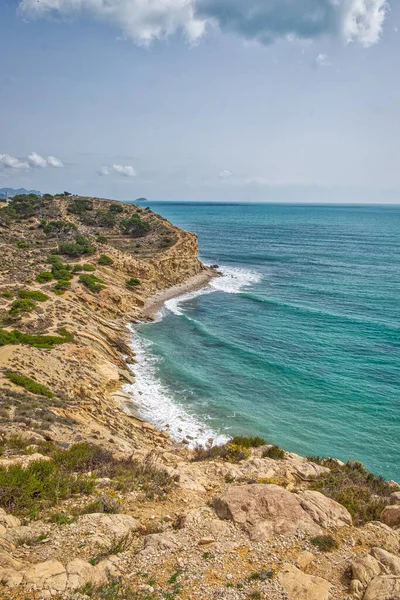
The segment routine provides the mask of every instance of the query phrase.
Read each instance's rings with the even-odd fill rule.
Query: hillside
[[[216,273],[199,263],[196,235],[180,230],[150,210],[105,199],[31,194],[16,196],[9,206],[0,209],[0,452],[0,598],[47,598],[119,600],[263,599],[318,600],[353,598],[357,600],[398,600],[400,596],[400,486],[370,474],[358,461],[344,464],[335,459],[305,458],[283,451],[262,439],[237,437],[222,446],[191,450],[139,419],[122,385],[134,382],[135,358],[130,348],[126,325],[143,317],[154,294],[194,278],[205,282]]]

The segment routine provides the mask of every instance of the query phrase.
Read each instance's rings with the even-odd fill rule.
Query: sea
[[[336,457],[342,460],[360,460],[374,473],[400,481],[400,206],[356,205],[315,205],[146,202],[147,206],[180,227],[198,234],[200,258],[205,264],[218,264],[222,275],[202,289],[167,301],[154,322],[132,325],[132,346],[136,354],[136,384],[129,388],[141,416],[190,446],[222,442],[237,434],[263,436],[267,442],[304,456]]]

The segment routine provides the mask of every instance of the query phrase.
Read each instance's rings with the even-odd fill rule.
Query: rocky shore
[[[199,263],[196,236],[180,230],[148,210],[101,199],[70,197],[50,197],[15,206],[15,212],[0,211],[0,319],[0,598],[61,598],[119,600],[197,599],[400,600],[400,487],[369,473],[360,463],[343,464],[334,459],[304,458],[275,447],[258,438],[237,438],[217,448],[190,450],[132,414],[130,397],[121,390],[124,383],[134,383],[134,375],[126,366],[135,362],[126,337],[126,324],[142,318],[152,318],[165,300],[202,286],[216,273]]]

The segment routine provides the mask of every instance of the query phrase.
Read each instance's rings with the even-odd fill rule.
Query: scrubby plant
[[[119,204],[111,204],[109,208],[109,212],[119,214],[123,212],[124,212],[124,207]]]
[[[59,280],[55,285],[52,290],[58,295],[63,295],[65,291],[69,290],[71,288],[71,284],[69,280]]]
[[[19,345],[17,344],[28,345],[36,348],[51,349],[58,345],[71,342],[73,341],[73,335],[68,332],[64,329],[59,329],[60,336],[55,336],[27,334],[16,330],[8,331],[4,329],[0,329],[0,346],[13,345]]]
[[[133,278],[129,278],[126,282],[127,287],[130,288],[136,287],[141,285],[141,281],[138,278],[132,277]]]
[[[102,210],[98,210],[96,214],[97,222],[100,227],[104,227],[113,228],[116,223],[116,216],[113,212]]]
[[[98,260],[98,264],[102,266],[109,266],[113,264],[114,262],[112,258],[104,254],[101,254]]]
[[[201,447],[196,447],[193,461],[213,460],[220,458],[231,463],[237,463],[248,458],[251,453],[249,449],[231,442],[225,444],[212,446],[207,448]]]
[[[66,514],[62,512],[57,512],[50,515],[49,519],[51,523],[54,523],[59,525],[70,524],[73,522],[73,518],[70,517]]]
[[[247,448],[257,448],[265,445],[267,443],[266,442],[263,438],[259,437],[236,436],[232,438],[231,443]]]
[[[9,290],[3,290],[1,294],[3,298],[5,298],[9,299],[13,297],[13,293]]]
[[[104,281],[94,275],[82,274],[79,278],[79,282],[84,285],[92,292],[96,294],[100,292],[105,288]]]
[[[271,458],[275,460],[279,460],[284,459],[285,455],[285,451],[281,448],[278,446],[272,446],[264,451],[262,456],[264,457],[262,458]]]
[[[138,214],[135,214],[130,217],[126,219],[122,219],[120,222],[121,231],[126,235],[130,235],[135,238],[142,237],[151,230],[150,224],[143,220],[142,220]]]
[[[96,269],[93,265],[89,264],[77,264],[73,266],[72,271],[74,273],[79,273],[83,271],[86,272],[94,272]]]
[[[50,389],[34,380],[32,378],[9,371],[5,371],[4,375],[7,379],[16,385],[20,386],[32,393],[50,398],[54,395]]]
[[[314,483],[313,488],[343,505],[351,514],[356,525],[364,524],[369,521],[378,520],[383,509],[389,502],[389,497],[393,490],[392,486],[383,478],[372,473],[361,463],[357,461],[350,461],[344,465],[330,464],[330,473],[325,473],[318,477]]]
[[[9,211],[17,217],[24,219],[29,218],[35,215],[42,206],[42,198],[36,194],[19,194],[14,196],[9,202],[8,207]]]
[[[58,245],[58,253],[64,255],[72,257],[78,257],[78,256],[94,254],[95,252],[95,248],[85,236],[79,235],[75,237],[75,242],[64,242]]]
[[[338,544],[336,540],[330,535],[320,535],[311,539],[311,544],[323,552],[329,552],[334,550],[338,548]]]
[[[20,249],[28,249],[30,246],[31,245],[27,242],[21,240],[17,242],[17,247]]]
[[[35,304],[32,300],[28,299],[20,299],[14,301],[11,305],[9,312],[10,316],[18,316],[24,313],[28,313],[32,312],[35,308]]]
[[[75,214],[80,215],[88,211],[93,211],[93,201],[89,199],[85,198],[78,197],[73,199],[69,204],[68,208],[68,212]]]
[[[51,272],[47,271],[42,271],[44,272],[41,272],[37,275],[36,280],[39,283],[45,283],[49,282],[53,280],[53,275]]]
[[[99,244],[104,244],[108,242],[108,238],[105,236],[101,234],[97,234],[96,237],[96,242],[101,243]]]
[[[67,234],[72,232],[76,230],[75,224],[68,221],[59,220],[55,221],[50,221],[46,222],[43,226],[43,231],[46,235],[59,234]]]
[[[19,290],[18,294],[21,299],[29,299],[34,301],[43,302],[47,301],[49,298],[49,296],[39,291],[35,290]]]

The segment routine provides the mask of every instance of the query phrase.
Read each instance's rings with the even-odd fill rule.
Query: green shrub
[[[329,552],[333,550],[338,548],[338,544],[334,538],[330,535],[320,535],[315,537],[310,540],[312,545],[313,545],[321,551],[324,552]]]
[[[32,300],[28,299],[21,299],[13,302],[8,313],[12,316],[17,316],[23,313],[28,313],[32,312],[35,308],[35,304]]]
[[[42,205],[42,198],[35,194],[18,194],[13,197],[8,204],[8,208],[12,214],[21,219],[29,218],[37,214]]]
[[[142,220],[138,214],[134,214],[129,218],[121,220],[120,224],[121,230],[124,234],[129,235],[135,238],[144,236],[151,230],[150,225],[146,221]]]
[[[23,241],[18,241],[17,243],[17,247],[20,249],[28,249],[30,246],[31,245],[27,242]]]
[[[49,519],[51,523],[54,523],[59,525],[70,524],[73,522],[73,519],[64,513],[62,512],[56,512],[56,513],[51,514]]]
[[[109,211],[99,210],[96,214],[98,224],[100,227],[104,227],[113,228],[116,223],[116,215],[112,212]]]
[[[98,264],[102,266],[108,266],[113,264],[114,262],[112,258],[106,255],[102,254],[99,258],[98,260]]]
[[[32,513],[41,508],[53,505],[77,493],[89,494],[93,491],[95,484],[95,477],[81,476],[76,477],[71,473],[67,473],[58,468],[53,461],[41,461],[31,462],[25,469],[18,465],[12,465],[7,468],[0,467],[0,506],[8,512],[24,514]]]
[[[255,448],[263,446],[267,443],[266,442],[263,438],[259,437],[250,437],[240,436],[236,436],[232,438],[231,443],[247,448]]]
[[[19,345],[17,344],[28,345],[36,348],[51,349],[58,345],[71,342],[73,341],[73,336],[64,329],[59,329],[60,336],[52,336],[28,334],[18,331],[19,330],[8,331],[4,329],[0,329],[0,346],[13,345]]]
[[[275,460],[279,460],[284,459],[285,455],[285,451],[278,446],[273,446],[263,452],[263,458],[271,458]]]
[[[67,450],[58,450],[53,455],[53,460],[59,467],[72,472],[78,472],[93,471],[113,461],[112,453],[105,449],[95,445],[91,445],[84,442],[74,444]]]
[[[47,271],[42,271],[44,272],[41,272],[37,275],[36,280],[39,283],[45,283],[50,281],[53,279],[53,275],[51,272]]]
[[[70,289],[71,285],[70,281],[66,280],[59,280],[55,285],[52,290],[58,295],[62,295],[66,291]]]
[[[75,238],[75,242],[64,242],[58,245],[58,253],[64,255],[72,257],[78,257],[84,255],[90,255],[95,253],[95,247],[91,244],[89,240],[83,236],[80,235]]]
[[[50,221],[44,224],[43,230],[46,235],[59,234],[67,234],[71,232],[76,230],[75,224],[67,221],[57,220],[59,221]]]
[[[3,295],[1,296],[8,299],[13,297],[13,293],[9,290],[4,290],[1,295]]]
[[[119,204],[111,204],[109,208],[109,212],[119,214],[123,212],[124,212],[124,207]]]
[[[40,291],[32,290],[19,290],[18,294],[21,299],[28,299],[36,301],[43,302],[47,301],[50,297]]]
[[[383,509],[389,502],[389,497],[393,489],[390,484],[381,477],[371,473],[362,463],[350,461],[343,466],[336,464],[331,464],[329,473],[322,474],[313,484],[313,488],[343,505],[351,514],[356,525],[364,524],[369,521],[378,520]]]
[[[220,458],[230,463],[237,463],[250,457],[250,451],[249,449],[231,442],[225,444],[213,446],[209,448],[197,447],[195,450],[194,461],[213,460]]]
[[[33,379],[29,377],[18,374],[7,370],[4,374],[6,378],[16,385],[20,386],[32,393],[50,398],[53,398],[53,393],[45,386],[37,382]]]
[[[86,286],[90,291],[94,293],[98,293],[102,291],[106,286],[104,285],[104,281],[94,275],[84,274],[79,276],[79,282]]]
[[[73,266],[73,273],[78,273],[83,271],[88,272],[93,272],[96,270],[94,266],[90,264],[77,264]]]
[[[69,212],[75,214],[80,215],[88,211],[93,211],[93,201],[89,199],[85,198],[78,197],[73,199],[69,204],[68,209]]]
[[[97,234],[96,237],[96,241],[99,243],[104,244],[108,242],[108,238],[105,236],[101,234]]]
[[[129,278],[126,282],[127,287],[133,288],[132,287],[140,286],[141,285],[141,281],[137,278],[133,277],[131,278]]]

